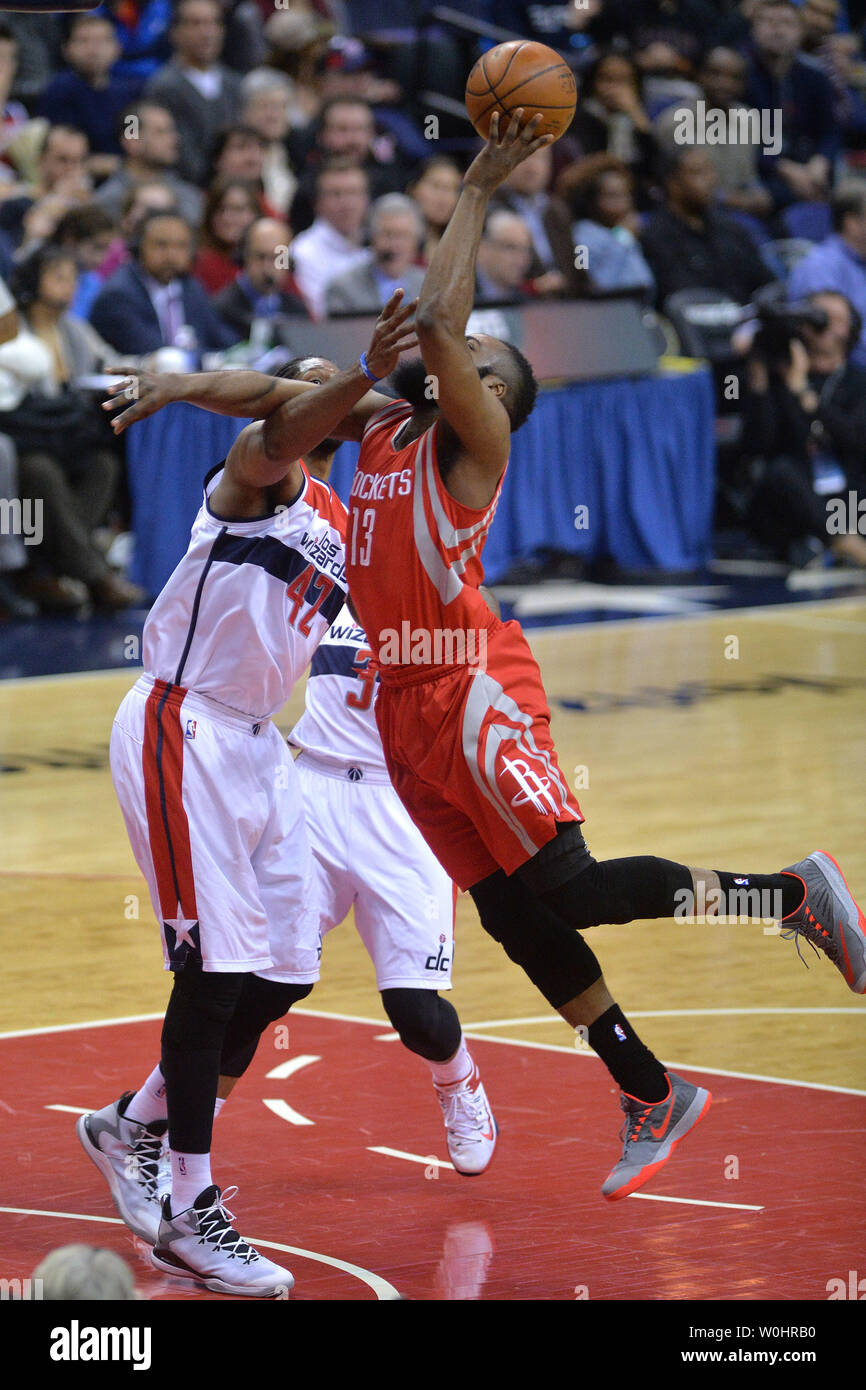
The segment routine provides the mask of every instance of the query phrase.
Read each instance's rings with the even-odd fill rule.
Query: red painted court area
[[[381,1040],[386,1026],[292,1013],[288,1049],[265,1044],[215,1126],[215,1180],[241,1189],[230,1205],[244,1234],[294,1271],[296,1300],[403,1298],[412,1299],[827,1299],[827,1280],[846,1277],[863,1262],[863,1150],[866,1096],[691,1072],[715,1094],[712,1109],[645,1193],[608,1205],[598,1189],[619,1153],[617,1096],[600,1061],[590,1056],[485,1040],[471,1042],[502,1132],[489,1172],[471,1180],[431,1161],[447,1159],[440,1114],[425,1066],[395,1042]],[[158,1052],[160,1023],[149,1021],[0,1039],[0,1244],[3,1279],[26,1278],[49,1249],[75,1240],[112,1247],[133,1262],[140,1289],[151,1299],[220,1298],[169,1282],[150,1268],[144,1248],[119,1222],[101,1177],[80,1149],[74,1134],[75,1113],[46,1107],[95,1108],[142,1081]],[[372,1151],[384,1147],[425,1161]]]

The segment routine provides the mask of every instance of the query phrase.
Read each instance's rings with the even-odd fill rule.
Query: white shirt
[[[366,261],[369,253],[366,249],[349,240],[324,219],[317,218],[308,229],[295,238],[291,247],[295,270],[295,279],[314,317],[321,320],[325,313],[325,294],[328,283],[339,275]]]
[[[271,717],[284,704],[345,599],[345,508],[327,485],[306,475],[303,490],[293,504],[260,519],[234,521],[213,515],[208,500],[224,471],[217,467],[207,481],[205,500],[193,526],[189,547],[151,609],[143,630],[143,666],[149,676],[189,689],[253,718]]]
[[[378,693],[379,679],[371,665],[372,653],[363,630],[345,605],[322,639],[314,653],[306,686],[305,711],[289,736],[290,743],[320,757],[349,766],[360,764],[385,770],[386,764],[375,715],[375,700]]]
[[[144,276],[145,282],[148,293],[160,323],[163,337],[166,345],[174,345],[178,330],[183,326],[185,318],[183,300],[182,285],[179,280],[173,280],[168,285],[164,285],[149,276]]]
[[[223,81],[221,68],[216,66],[203,70],[191,67],[183,67],[182,72],[187,79],[196,89],[205,100],[213,100],[220,96]]]

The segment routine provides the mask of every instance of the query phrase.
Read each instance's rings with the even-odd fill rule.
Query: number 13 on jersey
[[[356,510],[351,513],[349,543],[351,563],[369,567],[371,556],[372,537],[376,516],[375,508],[367,508],[362,513]]]

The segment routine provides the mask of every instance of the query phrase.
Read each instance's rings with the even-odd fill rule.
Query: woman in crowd
[[[77,379],[102,369],[118,355],[84,322],[67,313],[76,291],[78,272],[73,252],[50,242],[32,252],[16,269],[10,288],[19,310],[18,335],[0,347],[0,433],[12,438],[17,448],[21,497],[40,499],[42,506],[42,542],[27,554],[31,567],[21,584],[25,593],[47,608],[75,608],[89,597],[100,607],[118,609],[142,602],[146,595],[110,568],[92,535],[112,511],[120,475],[120,457],[96,398],[76,386]]]
[[[407,192],[419,206],[424,217],[426,228],[419,258],[421,265],[427,265],[455,208],[461,189],[462,175],[456,163],[446,156],[434,156],[425,163],[417,176],[407,187]]]
[[[260,215],[258,198],[254,188],[242,180],[231,178],[217,178],[208,190],[203,217],[199,250],[194,263],[192,273],[210,295],[216,294],[236,279],[241,269],[241,248],[245,232]]]
[[[585,266],[591,288],[599,290],[640,289],[650,301],[654,292],[654,278],[637,240],[638,220],[634,204],[634,179],[627,165],[616,157],[606,154],[598,154],[584,159],[561,174],[557,184],[557,191],[570,207],[573,216],[572,237],[575,248],[585,251]]]

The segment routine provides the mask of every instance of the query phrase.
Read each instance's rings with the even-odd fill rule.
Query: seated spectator
[[[784,113],[780,124],[781,148],[778,153],[762,153],[759,166],[761,177],[773,197],[777,210],[793,202],[825,199],[829,189],[831,165],[839,149],[839,133],[834,116],[833,91],[828,79],[813,62],[801,57],[802,19],[794,0],[759,0],[752,16],[746,103],[758,109]]]
[[[847,511],[849,489],[861,496],[866,482],[866,371],[851,364],[850,351],[861,335],[862,324],[855,308],[844,296],[830,290],[809,296],[809,303],[826,314],[827,328],[802,327],[803,341],[795,336],[783,351],[756,338],[749,360],[743,403],[743,439],[751,456],[762,458],[759,480],[750,508],[750,520],[757,537],[773,546],[783,560],[815,559],[826,546],[840,562],[866,567],[866,539],[856,533],[835,534],[827,524],[834,499]]]
[[[164,346],[176,346],[200,353],[224,350],[234,343],[234,336],[218,317],[201,285],[191,277],[193,234],[188,224],[177,214],[165,212],[149,213],[140,224],[138,245],[131,248],[133,258],[110,278],[96,297],[89,318],[99,334],[121,354],[147,355]]]
[[[203,198],[200,190],[181,178],[178,172],[178,158],[179,142],[176,123],[170,109],[148,100],[141,100],[124,109],[118,121],[118,135],[122,158],[121,168],[95,190],[94,198],[112,218],[119,221],[125,197],[136,184],[158,178],[170,188],[173,197],[187,221],[197,227],[201,216]]]
[[[664,178],[665,204],[649,217],[641,236],[644,254],[656,281],[659,307],[675,291],[693,288],[714,289],[741,304],[748,303],[756,290],[773,279],[749,233],[736,221],[714,207],[718,179],[713,161],[706,149],[683,146],[669,158]]]
[[[102,286],[104,277],[99,272],[110,249],[117,228],[99,204],[91,203],[71,210],[60,219],[53,232],[53,240],[74,256],[78,272],[78,280],[75,296],[70,306],[70,314],[86,320],[93,302]]]
[[[480,0],[480,18],[525,37],[562,50],[570,50],[581,57],[599,40],[606,42],[613,36],[613,30],[605,20],[610,0],[583,0],[582,4],[550,5],[537,4],[535,0]]]
[[[69,208],[88,201],[92,195],[92,185],[87,172],[88,141],[84,133],[65,124],[46,127],[39,154],[35,180],[22,195],[10,197],[0,204],[0,229],[8,235],[16,247],[21,243],[25,218],[33,206],[50,199],[58,217]]]
[[[576,271],[568,208],[562,201],[550,193],[553,170],[553,156],[551,147],[543,147],[513,169],[491,199],[491,208],[502,207],[519,215],[530,229],[533,247],[533,256],[529,276],[533,293],[543,295],[576,293],[581,280]]]
[[[119,225],[119,235],[113,239],[98,270],[103,285],[116,270],[130,260],[129,245],[134,244],[138,238],[139,229],[147,213],[154,211],[169,211],[182,215],[170,186],[158,179],[150,179],[132,185],[123,200]]]
[[[265,64],[287,74],[293,85],[291,124],[293,134],[302,137],[303,152],[308,148],[310,125],[316,121],[322,109],[321,74],[329,43],[337,27],[320,14],[294,8],[273,13],[266,20],[264,32],[266,47]],[[290,138],[290,155],[294,168],[300,168],[299,152]]]
[[[374,313],[381,309],[397,288],[404,289],[404,303],[418,296],[426,273],[416,263],[424,228],[422,215],[413,201],[403,194],[388,194],[377,200],[372,207],[370,217],[371,247],[364,260],[357,265],[328,281],[326,291],[326,306],[328,315],[343,313]]]
[[[313,217],[313,196],[315,176],[326,160],[339,158],[365,171],[368,177],[371,197],[375,199],[389,192],[403,192],[412,172],[411,165],[398,155],[393,139],[378,137],[372,108],[364,101],[342,98],[326,103],[311,134],[312,138],[303,152],[302,169],[297,190],[291,206],[290,219],[293,227],[299,231],[309,226]]]
[[[261,174],[266,198],[271,205],[286,212],[297,187],[297,179],[289,161],[286,142],[290,129],[293,88],[291,81],[285,74],[274,69],[258,68],[244,76],[241,87],[241,107],[239,117],[240,124],[256,132],[265,141]]]
[[[438,155],[429,159],[407,187],[407,192],[417,204],[425,220],[425,233],[421,249],[420,260],[423,265],[427,265],[455,209],[462,185],[462,175],[456,163],[447,156]]]
[[[314,186],[315,219],[310,227],[295,238],[291,248],[296,281],[313,317],[319,319],[325,314],[325,292],[328,281],[362,263],[367,256],[363,245],[365,227],[369,206],[369,184],[366,171],[345,160],[337,160],[318,170]]]
[[[605,23],[615,34],[628,40],[634,50],[640,51],[657,42],[673,46],[693,61],[703,49],[721,41],[724,4],[720,5],[717,0],[604,0],[603,13]]]
[[[62,46],[64,35],[64,17],[60,13],[43,11],[26,13],[22,10],[3,12],[3,23],[12,32],[17,44],[17,63],[13,95],[23,102],[29,111],[34,110],[41,94],[50,79],[62,65]]]
[[[716,47],[705,54],[699,69],[700,95],[692,101],[678,102],[664,110],[655,121],[656,138],[662,150],[669,153],[685,143],[678,135],[685,129],[684,115],[697,115],[700,102],[705,111],[735,112],[747,109],[742,99],[746,85],[746,59],[732,48]],[[762,218],[772,211],[773,199],[761,182],[758,171],[758,147],[746,141],[728,141],[705,146],[715,166],[718,179],[717,201],[728,208]]]
[[[171,28],[172,59],[150,78],[145,89],[147,97],[168,107],[176,119],[180,134],[179,172],[183,178],[200,185],[209,177],[208,155],[218,133],[236,120],[240,99],[240,77],[218,61],[224,39],[221,5],[215,0],[177,0]]]
[[[272,216],[277,213],[266,198],[263,179],[266,142],[260,134],[251,128],[236,126],[219,133],[211,157],[210,166],[214,177],[226,179],[241,179],[256,188],[259,215]]]
[[[140,84],[132,79],[114,76],[113,70],[121,52],[111,20],[94,12],[72,16],[64,53],[67,69],[56,74],[43,93],[39,105],[39,114],[53,124],[62,122],[77,127],[87,135],[91,151],[90,170],[95,175],[111,173],[119,162],[121,152],[117,134],[117,118],[137,94]]]
[[[516,214],[502,208],[488,213],[477,256],[475,295],[474,304],[478,306],[489,304],[518,304],[527,302],[528,298],[525,287],[533,254],[532,234],[526,222]]]
[[[281,318],[309,318],[306,304],[293,287],[294,283],[283,267],[291,235],[287,224],[271,219],[259,219],[247,229],[242,246],[243,268],[235,281],[214,297],[213,305],[220,317],[239,341],[256,340],[256,345],[264,350],[281,340]]]
[[[651,123],[641,101],[639,74],[635,64],[628,56],[618,53],[607,53],[597,59],[586,73],[584,89],[568,134],[575,139],[581,156],[603,152],[611,154],[624,161],[633,174],[643,203],[642,190],[649,186],[653,172],[656,147]]]
[[[211,186],[206,199],[198,250],[193,266],[192,273],[210,295],[214,295],[234,281],[241,270],[241,248],[246,232],[260,214],[259,204],[254,187],[240,179],[218,177]]]
[[[823,242],[813,248],[794,268],[788,282],[788,297],[796,301],[821,289],[834,290],[848,298],[866,322],[866,180],[850,179],[839,184],[831,198],[834,233]],[[852,362],[859,367],[866,367],[866,329],[852,352]]]
[[[167,62],[171,54],[169,35],[172,13],[172,0],[105,0],[98,10],[112,21],[121,51],[121,57],[116,66],[116,75],[144,82]]]
[[[16,145],[28,127],[33,127],[36,123],[30,121],[27,110],[21,102],[10,98],[18,67],[18,44],[12,29],[4,22],[0,22],[0,196],[4,196],[7,188],[11,189],[23,173],[20,162],[15,156]]]
[[[557,184],[558,192],[565,198],[575,219],[569,236],[576,250],[585,249],[589,287],[600,291],[633,289],[646,291],[648,299],[654,297],[655,281],[638,242],[639,220],[635,211],[633,194],[634,182],[632,174],[624,163],[608,155],[595,155],[564,171]]]
[[[102,369],[117,354],[87,325],[67,313],[76,289],[77,267],[69,251],[49,243],[29,255],[16,269],[11,288],[17,303],[22,326],[16,338],[0,347],[0,432],[14,439],[18,453],[19,483],[22,496],[39,497],[43,504],[43,539],[30,559],[31,568],[22,582],[25,593],[47,607],[75,607],[88,592],[99,606],[121,609],[144,599],[142,592],[111,570],[91,535],[106,519],[114,503],[120,471],[118,448],[95,397],[75,386],[76,379]],[[78,582],[70,594],[60,582],[64,577]]]

